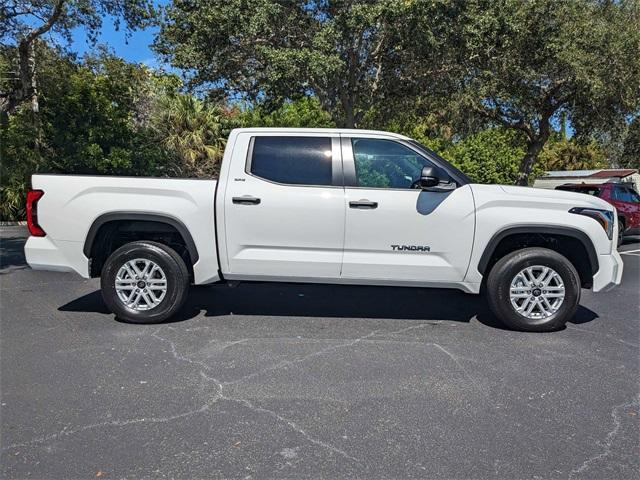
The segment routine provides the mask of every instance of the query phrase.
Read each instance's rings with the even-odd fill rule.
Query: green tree
[[[175,91],[176,80],[173,76],[156,74],[141,66],[128,63],[103,51],[81,63],[59,50],[38,45],[42,92],[40,100],[40,126],[33,125],[31,108],[25,105],[8,117],[0,132],[0,214],[4,220],[21,218],[23,214],[24,197],[32,173],[48,173],[119,174],[136,175],[167,175],[173,155],[157,141],[155,132],[149,126],[150,106],[156,96],[168,91]],[[35,148],[33,139],[36,134],[41,137],[39,148]]]
[[[192,85],[208,89],[212,94],[242,96],[252,102],[259,100],[265,104],[279,106],[283,101],[313,94],[338,127],[362,126],[365,115],[373,109],[379,117],[393,112],[392,104],[404,81],[398,48],[403,38],[412,35],[406,23],[413,2],[381,0],[318,1],[300,0],[174,0],[168,8],[160,33],[154,45],[156,50],[175,66],[192,73],[190,80]],[[421,71],[426,77],[440,55],[435,48]],[[429,19],[437,24],[435,17]]]
[[[206,103],[189,94],[172,94],[159,98],[155,107],[155,112],[151,120],[157,136],[164,147],[171,152],[175,160],[172,164],[173,172],[180,176],[208,176],[217,175],[224,150],[227,132],[225,127],[228,123],[225,118],[226,114],[222,108]]]
[[[606,168],[608,166],[604,152],[600,146],[593,140],[586,142],[579,142],[573,139],[565,139],[560,138],[550,140],[540,154],[540,165],[543,170],[582,170]]]
[[[513,184],[517,178],[519,162],[524,152],[523,143],[520,133],[504,128],[491,128],[479,132],[453,144],[452,146],[441,152],[442,156],[449,159],[452,163],[478,183]]]
[[[622,144],[622,153],[619,160],[619,166],[625,168],[634,168],[640,170],[640,117],[636,117],[629,125]]]
[[[0,91],[0,115],[4,116],[15,111],[18,106],[24,102],[30,102],[32,111],[37,114],[39,106],[36,46],[45,35],[52,33],[70,41],[73,28],[83,27],[91,40],[95,42],[105,15],[112,16],[117,26],[122,22],[128,30],[146,26],[155,16],[152,0],[128,0],[124,1],[104,0],[5,0],[0,5],[0,41],[14,44],[16,54],[10,65],[15,68],[0,73],[4,76],[13,71],[16,79]]]
[[[33,141],[34,131],[29,112],[21,111],[7,120],[0,133],[0,220],[16,220],[24,218],[25,195],[29,185],[29,178],[32,173],[37,172],[42,162],[42,155],[33,149]]]
[[[640,12],[638,0],[605,1],[579,0],[560,2],[553,0],[522,1],[518,0],[468,0],[460,11],[456,22],[450,24],[446,51],[452,53],[455,59],[446,74],[452,96],[441,98],[457,116],[459,125],[468,125],[472,118],[513,129],[524,135],[526,146],[518,168],[517,183],[526,186],[533,167],[552,133],[552,123],[564,112],[579,136],[588,136],[592,130],[616,128],[640,108]],[[420,52],[430,47],[415,43],[416,73],[421,69]],[[431,19],[423,17],[423,22],[428,23]],[[417,89],[424,83],[416,82]]]
[[[42,126],[49,152],[47,160],[48,168],[55,171],[73,173],[155,175],[164,173],[168,159],[167,153],[155,142],[152,131],[140,121],[140,104],[146,100],[147,91],[154,86],[156,79],[145,67],[128,63],[103,51],[97,56],[87,58],[82,66],[69,60],[58,63],[45,81],[43,92]]]
[[[309,128],[328,128],[335,127],[335,123],[327,112],[323,110],[319,100],[314,96],[303,97],[294,101],[287,101],[277,108],[275,110],[262,105],[249,105],[244,110],[239,111],[237,120],[238,126],[253,127],[286,127]]]

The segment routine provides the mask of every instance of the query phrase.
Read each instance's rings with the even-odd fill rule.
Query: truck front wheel
[[[182,306],[186,298],[189,284],[189,274],[183,259],[172,248],[156,242],[148,241],[139,241],[126,244],[111,254],[104,265],[101,276],[101,288],[103,298],[107,306],[118,318],[131,323],[158,323],[172,317]]]
[[[487,281],[487,293],[489,306],[495,315],[508,326],[517,330],[542,332],[560,329],[574,315],[579,302],[581,289],[580,278],[574,266],[562,255],[552,250],[544,248],[526,248],[511,253],[500,259],[490,271]]]

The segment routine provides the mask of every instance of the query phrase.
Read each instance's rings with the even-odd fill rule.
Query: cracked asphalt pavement
[[[625,244],[623,285],[603,295],[583,291],[582,307],[564,331],[543,334],[510,332],[496,324],[481,298],[453,291],[349,286],[278,284],[242,284],[233,289],[225,285],[193,288],[183,313],[172,323],[144,326],[119,323],[104,309],[96,279],[84,280],[72,274],[32,271],[23,263],[23,228],[1,228],[0,305],[0,476],[7,479],[130,478],[567,478],[628,479],[640,477],[639,381],[640,365],[640,244]]]

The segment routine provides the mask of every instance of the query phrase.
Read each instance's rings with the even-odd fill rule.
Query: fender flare
[[[175,228],[184,240],[192,262],[194,264],[198,261],[199,255],[196,246],[188,229],[181,221],[171,216],[160,214],[152,214],[136,212],[110,212],[99,216],[94,220],[86,236],[83,248],[83,252],[86,257],[90,259],[91,249],[100,227],[109,222],[114,221],[130,220],[135,221],[150,221],[169,225]]]
[[[508,236],[514,234],[545,234],[560,235],[577,239],[583,244],[589,258],[589,262],[591,266],[592,274],[595,275],[599,268],[598,257],[592,242],[588,235],[582,231],[572,227],[556,226],[526,225],[518,225],[505,228],[495,233],[488,243],[483,252],[478,265],[478,272],[483,275],[491,259],[496,248],[501,241]]]

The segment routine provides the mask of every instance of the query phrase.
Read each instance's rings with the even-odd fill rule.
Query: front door
[[[275,280],[297,278],[301,280],[339,277],[343,251],[345,213],[339,140],[338,136],[315,134],[272,135],[247,132],[238,136],[234,149],[242,158],[232,158],[224,199],[224,227],[227,259],[221,259],[226,277],[232,279],[253,278],[260,276]]]
[[[341,141],[345,173],[345,198],[346,216],[345,249],[341,276],[346,279],[359,279],[382,282],[387,280],[411,283],[432,282],[458,282],[463,280],[469,264],[474,235],[475,215],[473,196],[469,185],[447,192],[432,192],[420,190],[417,185],[423,166],[434,166],[432,162],[407,142],[377,137],[343,137]]]

